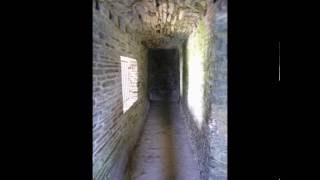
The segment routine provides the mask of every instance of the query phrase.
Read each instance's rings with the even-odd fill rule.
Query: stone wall
[[[209,169],[208,163],[209,159],[208,126],[206,122],[205,112],[206,108],[206,99],[207,97],[205,93],[206,79],[207,77],[205,73],[206,64],[211,60],[205,54],[209,48],[212,43],[204,22],[203,18],[199,24],[198,28],[195,32],[191,34],[188,40],[182,48],[183,48],[184,59],[183,64],[183,76],[182,105],[183,109],[182,110],[186,116],[185,118],[191,142],[193,154],[195,154],[199,165],[201,175],[201,179],[206,180],[208,179]]]
[[[150,100],[160,100],[179,101],[179,55],[177,49],[150,49],[149,52],[149,94]]]
[[[181,49],[183,56],[183,62],[182,66],[183,72],[182,106],[181,106],[186,116],[185,118],[191,141],[192,149],[197,156],[197,160],[201,170],[201,179],[206,180],[210,179],[215,180],[219,179],[223,180],[227,179],[227,14],[226,7],[227,5],[225,0],[218,0],[214,5],[212,1],[208,1],[208,9],[205,17],[200,22],[196,30],[190,35],[188,40]]]
[[[148,110],[149,104],[147,96],[147,80],[148,76],[147,67],[147,50],[142,44],[138,36],[134,36],[127,32],[125,28],[121,28],[119,24],[119,20],[114,14],[110,13],[111,8],[105,2],[100,2],[99,6],[93,2],[93,180],[107,180],[125,179],[126,171],[126,166],[128,159],[128,155],[136,143],[144,123],[145,116]],[[136,59],[138,67],[138,99],[128,111],[123,112],[121,70],[121,65],[120,56]]]
[[[108,3],[109,7],[112,7],[111,11],[119,21],[120,26],[126,29],[130,32],[143,36],[144,42],[149,48],[161,48],[176,44],[176,42],[186,38],[192,31],[194,26],[196,26],[200,16],[206,11],[206,0],[95,0]]]
[[[214,15],[212,23],[210,26],[214,31],[214,53],[213,70],[208,70],[211,74],[212,79],[210,82],[211,90],[209,94],[211,101],[211,111],[209,115],[209,122],[208,120],[209,127],[210,157],[210,175],[210,179],[214,180],[219,179],[226,179],[227,171],[227,103],[227,0],[219,0],[214,9],[215,14]]]

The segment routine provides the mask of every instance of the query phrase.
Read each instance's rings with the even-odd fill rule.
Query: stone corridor
[[[92,100],[93,104],[92,145],[92,180],[227,180],[227,46],[227,0],[93,0],[93,22],[92,26],[93,30],[93,64],[92,70],[93,76],[93,93]]]
[[[200,180],[200,171],[196,163],[195,157],[191,150],[189,139],[186,130],[185,122],[179,108],[179,103],[175,102],[153,101],[150,104],[150,109],[141,138],[138,143],[130,164],[130,174],[131,180]]]

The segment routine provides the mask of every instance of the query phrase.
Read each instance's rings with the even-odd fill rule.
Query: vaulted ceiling
[[[165,44],[167,47],[169,43],[183,41],[193,30],[200,18],[205,14],[207,6],[207,0],[100,0],[108,4],[109,10],[117,19],[120,27],[131,33],[136,33],[142,36],[145,44],[149,47],[160,47]]]

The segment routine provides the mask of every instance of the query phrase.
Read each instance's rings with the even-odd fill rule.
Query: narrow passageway
[[[168,0],[98,0],[93,2],[93,93],[92,172],[93,180],[209,180],[227,180],[227,47],[227,0],[190,0],[186,1]]]
[[[191,151],[191,148],[183,119],[180,110],[178,102],[151,101],[150,108],[142,135],[132,156],[130,167],[131,180],[200,180],[200,171],[197,166],[194,156]]]

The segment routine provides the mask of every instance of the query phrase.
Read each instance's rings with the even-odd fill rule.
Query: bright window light
[[[122,56],[120,56],[121,62],[122,85],[123,108],[123,113],[124,113],[137,101],[138,95],[138,90],[137,83],[138,79],[137,74],[138,74],[137,61],[134,59]]]

